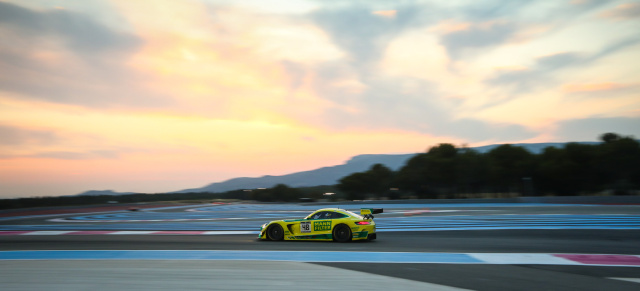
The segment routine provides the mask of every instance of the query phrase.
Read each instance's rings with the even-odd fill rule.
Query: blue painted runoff
[[[481,263],[483,262],[464,253],[420,253],[414,252],[410,253],[404,252],[357,252],[281,251],[221,251],[211,250],[207,251],[187,250],[141,250],[96,250],[86,251],[64,250],[52,250],[50,251],[0,251],[0,260],[240,260],[273,261],[316,262],[351,262],[374,263]]]

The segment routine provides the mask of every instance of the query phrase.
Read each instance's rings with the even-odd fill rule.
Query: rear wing
[[[361,212],[360,210],[361,216],[362,216],[366,219],[372,219],[374,218],[373,214],[383,213],[383,209],[381,208],[376,208],[378,209],[372,208],[361,208]]]

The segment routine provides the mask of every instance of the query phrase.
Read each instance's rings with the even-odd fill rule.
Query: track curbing
[[[232,260],[255,261],[278,261],[328,263],[344,262],[371,263],[408,263],[441,264],[480,264],[503,265],[568,265],[640,267],[640,255],[600,254],[555,254],[533,253],[428,253],[416,252],[351,252],[329,251],[236,251],[214,250],[37,250],[35,251],[0,251],[0,261],[23,260]]]

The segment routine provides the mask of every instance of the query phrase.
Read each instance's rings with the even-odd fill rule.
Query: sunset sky
[[[199,187],[231,178],[286,174],[340,164],[358,154],[419,153],[439,143],[474,146],[502,143],[593,141],[607,131],[640,138],[640,1],[549,0],[545,1],[390,1],[254,0],[108,1],[0,0],[0,198],[69,195],[91,190],[155,193]]]

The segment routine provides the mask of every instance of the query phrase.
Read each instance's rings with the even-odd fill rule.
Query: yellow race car
[[[284,240],[297,240],[332,241],[344,242],[354,240],[372,240],[376,239],[376,226],[373,220],[373,214],[382,213],[384,209],[374,209],[362,208],[359,215],[347,210],[335,208],[326,208],[315,211],[303,219],[289,220],[282,220],[272,221],[262,225],[258,239],[275,241]]]

